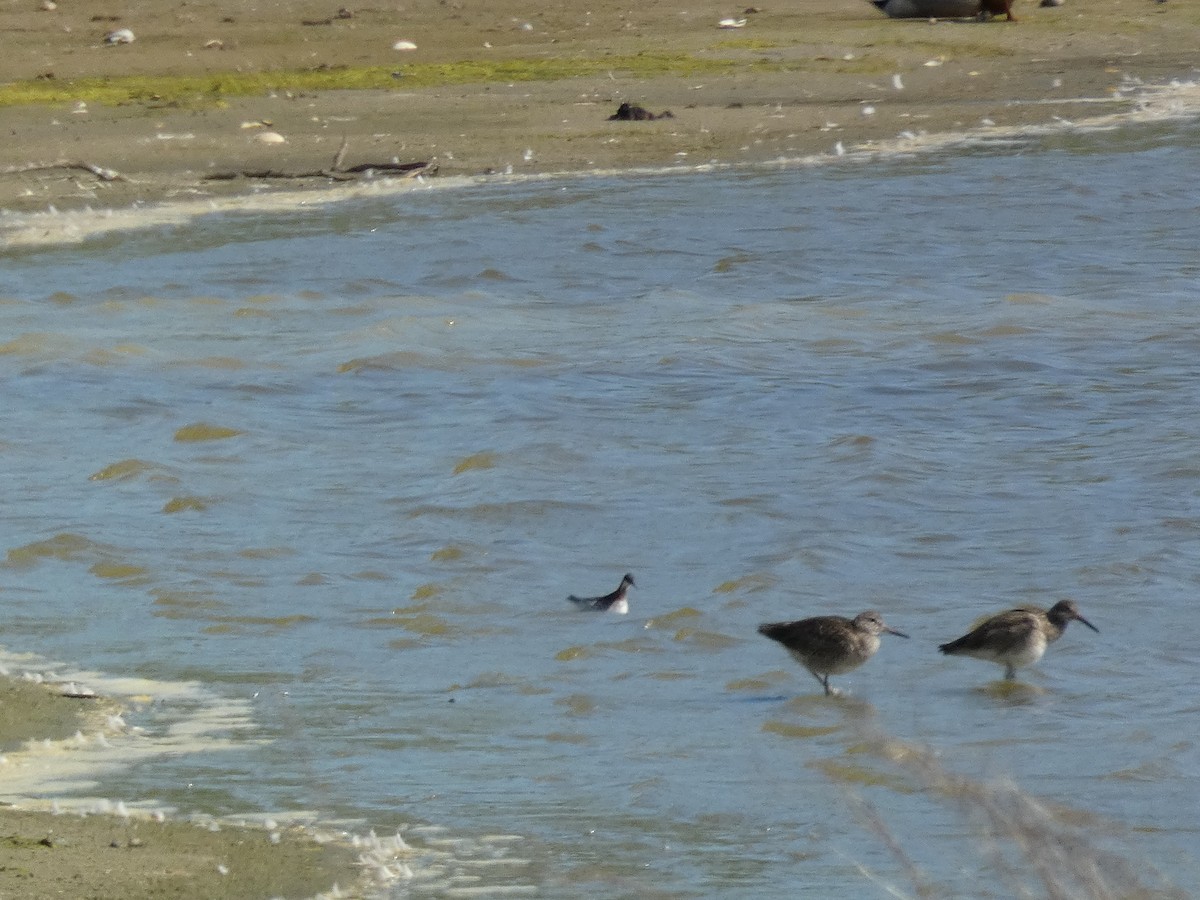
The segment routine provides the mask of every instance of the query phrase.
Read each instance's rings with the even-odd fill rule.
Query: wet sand
[[[246,195],[253,191],[328,186],[332,179],[207,178],[246,172],[292,174],[330,169],[344,143],[342,167],[395,161],[431,163],[441,176],[604,171],[630,168],[755,163],[855,151],[947,133],[1061,124],[1131,111],[1143,86],[1199,77],[1200,5],[1179,0],[1071,0],[1053,9],[1018,0],[1018,22],[891,20],[863,0],[791,0],[757,8],[726,2],[631,6],[622,2],[532,4],[506,0],[417,0],[395,5],[340,9],[337,2],[262,3],[249,7],[228,2],[61,4],[51,11],[26,0],[0,9],[0,27],[11,37],[0,63],[0,120],[10,137],[0,151],[0,211],[126,207],[129,203]],[[100,99],[79,80],[99,75],[136,88],[116,106]],[[274,72],[260,92],[243,95],[220,90],[221,76]],[[652,121],[616,122],[607,119],[624,100],[674,117]],[[350,84],[366,73],[388,84],[359,90],[310,89],[306,77]],[[107,181],[88,170],[29,166],[80,161],[121,175]],[[103,35],[121,27],[134,32],[134,43],[106,46]],[[52,105],[26,102],[32,89],[58,91]],[[210,87],[180,95],[173,88],[198,76]],[[720,28],[727,17],[744,26]],[[285,142],[263,142],[268,131]],[[393,49],[406,40],[416,49]]]
[[[160,900],[164,898],[307,898],[338,889],[337,897],[364,896],[353,888],[359,874],[346,861],[346,851],[299,837],[281,836],[279,844],[272,844],[266,832],[243,829],[212,831],[194,824],[127,819],[111,816],[82,816],[8,810],[0,818],[0,840],[5,860],[0,869],[0,896],[35,900],[67,897],[123,898],[127,900]]]

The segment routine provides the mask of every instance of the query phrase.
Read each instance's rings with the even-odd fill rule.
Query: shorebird
[[[604,596],[584,598],[572,594],[568,597],[569,601],[584,609],[607,611],[622,615],[628,612],[628,602],[626,598],[629,587],[636,587],[632,574],[625,574],[616,590]]]
[[[759,633],[779,643],[822,684],[826,695],[837,694],[829,685],[829,675],[846,673],[859,667],[875,654],[880,645],[880,634],[885,632],[904,638],[909,636],[886,625],[878,612],[864,611],[851,620],[840,616],[823,616],[794,621],[759,625]]]
[[[943,654],[967,656],[997,663],[1005,667],[1005,679],[1015,679],[1015,669],[1036,663],[1043,655],[1048,645],[1059,639],[1070,621],[1077,620],[1098,633],[1097,628],[1080,614],[1077,604],[1071,600],[1061,600],[1048,611],[1035,607],[1019,607],[989,618],[965,635],[938,648]]]

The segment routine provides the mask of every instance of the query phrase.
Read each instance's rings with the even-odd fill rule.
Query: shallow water
[[[1197,753],[1190,636],[1199,534],[1200,257],[1197,129],[1187,125],[1051,139],[1040,145],[801,170],[589,180],[418,193],[270,216],[234,216],[10,256],[0,277],[0,375],[6,402],[0,453],[7,488],[0,520],[5,645],[91,669],[163,682],[194,682],[250,712],[226,728],[220,748],[142,758],[101,778],[94,794],[232,816],[302,810],[384,833],[409,822],[456,862],[396,885],[396,896],[533,886],[546,896],[861,897],[878,890],[864,870],[911,891],[907,874],[868,825],[872,808],[919,867],[954,896],[1012,895],[954,804],[877,750],[883,735],[932,749],[951,772],[1015,783],[1060,811],[1106,854],[1126,855],[1185,888],[1200,881],[1195,848]],[[758,622],[873,607],[913,639],[892,640],[831,699],[777,647],[754,634]],[[1100,635],[1075,625],[1013,691],[996,685],[999,669],[935,652],[989,610],[1074,596]],[[638,578],[628,617],[581,615],[564,596],[611,591],[626,570]],[[136,714],[149,730],[169,728],[170,711],[143,703]]]

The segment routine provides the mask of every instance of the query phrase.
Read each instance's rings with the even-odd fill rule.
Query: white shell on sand
[[[135,34],[129,29],[125,28],[112,31],[106,34],[104,39],[106,44],[129,44],[135,42]]]
[[[743,28],[747,23],[747,19],[743,18],[739,19],[728,18],[718,21],[718,27],[724,29]]]
[[[411,41],[401,40],[393,44],[392,50],[401,51],[411,51],[417,49],[417,45]]]
[[[286,143],[286,138],[277,132],[271,131],[267,131],[256,134],[254,138],[257,142],[267,144],[281,144]]]

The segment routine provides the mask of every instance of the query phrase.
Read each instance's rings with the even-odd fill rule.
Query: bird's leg
[[[810,670],[811,674],[815,677],[822,686],[824,690],[825,695],[828,696],[831,694],[831,689],[828,682],[829,674],[822,676],[815,671]]]
[[[1007,21],[1011,22],[1015,22],[1017,21],[1013,15],[1012,10],[1012,4],[1013,0],[1005,0],[1004,4]]]
[[[1006,664],[1006,668],[1005,677],[1008,680],[1015,680],[1016,674],[1015,667],[1011,664]]]
[[[839,689],[831,687],[829,683],[829,675],[828,673],[823,676],[818,678],[821,682],[824,688],[826,696],[838,697],[842,694]]]

